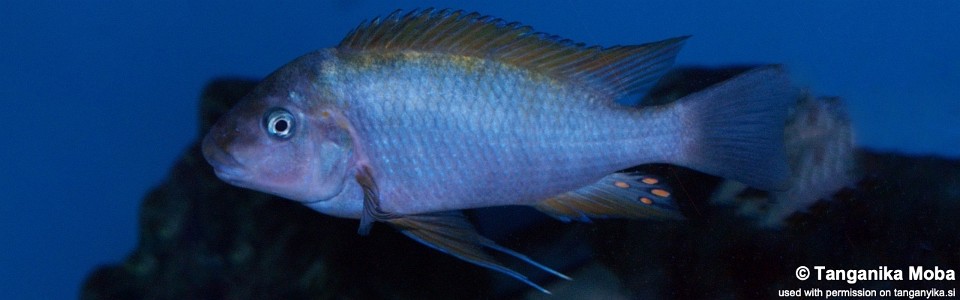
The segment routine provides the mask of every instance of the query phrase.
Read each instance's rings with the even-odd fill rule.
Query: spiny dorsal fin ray
[[[469,13],[459,10],[434,10],[433,8],[405,13],[399,10],[383,18],[377,18],[363,23],[346,36],[337,47],[341,50],[417,51],[453,54],[495,60],[563,80],[572,80],[586,84],[614,99],[639,95],[646,92],[668,69],[672,64],[685,36],[641,45],[618,46],[602,49],[596,46],[589,46],[556,36],[533,31],[531,27],[476,13]]]
[[[660,179],[640,172],[616,173],[607,176],[591,185],[544,200],[534,204],[535,208],[562,221],[569,221],[573,220],[587,222],[592,218],[668,219],[681,219],[682,215],[674,202],[670,192]]]

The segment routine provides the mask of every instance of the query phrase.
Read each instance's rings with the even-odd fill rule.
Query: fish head
[[[271,194],[297,201],[309,203],[328,200],[338,195],[342,190],[347,177],[352,153],[352,142],[341,113],[332,107],[323,105],[315,98],[322,94],[309,75],[302,79],[296,77],[296,68],[287,71],[285,66],[269,77],[214,124],[202,142],[202,153],[220,179],[230,184]]]

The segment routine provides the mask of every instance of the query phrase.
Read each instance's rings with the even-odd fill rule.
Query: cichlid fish
[[[360,219],[360,234],[366,234],[375,221],[387,223],[419,242],[472,263],[508,274],[542,291],[546,290],[492,258],[483,247],[509,254],[563,278],[569,278],[480,236],[460,212],[464,209],[506,205],[529,205],[562,220],[614,217],[641,218],[680,218],[669,191],[658,179],[644,174],[616,172],[643,163],[670,163],[729,178],[763,189],[782,189],[790,176],[783,147],[784,121],[793,90],[779,67],[763,67],[668,105],[645,107],[622,106],[617,100],[638,99],[669,69],[686,36],[636,46],[591,47],[477,13],[429,9],[403,14],[399,12],[361,24],[336,47],[308,53],[274,72],[214,125],[203,141],[203,152],[219,178],[231,184],[289,198],[327,215]]]

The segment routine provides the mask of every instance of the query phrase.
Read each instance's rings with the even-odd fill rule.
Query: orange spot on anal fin
[[[650,192],[653,194],[660,197],[669,197],[670,195],[671,194],[667,191],[662,189],[654,189]]]

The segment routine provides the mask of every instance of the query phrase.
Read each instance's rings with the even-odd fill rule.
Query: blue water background
[[[259,78],[295,57],[313,49],[331,46],[362,20],[392,12],[399,4],[383,1],[266,1],[259,3],[240,1],[12,1],[0,2],[0,86],[2,139],[0,174],[0,299],[65,299],[77,297],[83,278],[98,265],[120,262],[136,244],[138,208],[143,195],[162,180],[170,166],[197,136],[197,97],[210,78],[228,74]],[[960,1],[505,1],[408,1],[402,7],[452,7],[481,11],[579,41],[603,45],[642,43],[682,35],[693,35],[680,54],[678,64],[715,66],[744,63],[784,63],[798,85],[809,88],[817,94],[843,96],[853,120],[859,145],[882,150],[960,157]]]

